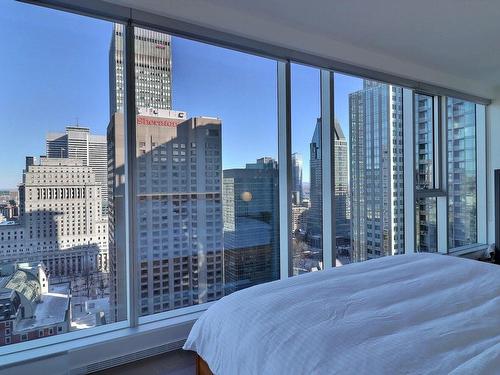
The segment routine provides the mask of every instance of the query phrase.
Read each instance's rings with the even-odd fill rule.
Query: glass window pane
[[[323,223],[322,218],[322,179],[320,97],[320,70],[296,64],[292,64],[291,68],[292,146],[292,213],[293,271],[294,275],[323,269],[322,238]]]
[[[109,121],[109,42],[113,23],[6,0],[0,13],[0,34],[5,36],[2,40],[2,56],[9,56],[0,60],[2,89],[0,93],[2,148],[0,155],[0,331],[0,346],[35,340],[126,319],[126,300],[110,311],[110,300],[113,296],[110,273],[113,269],[122,283],[126,274],[113,267],[125,258],[123,253],[109,254],[108,213],[115,202],[114,189],[108,189],[108,169],[106,128]],[[116,139],[117,145],[124,140]]]
[[[147,315],[213,301],[235,291],[279,278],[279,235],[277,143],[276,61],[266,59],[151,31],[136,28],[137,142],[136,246],[139,268],[139,316]]]
[[[418,198],[416,201],[416,243],[417,251],[422,252],[437,252],[437,223],[436,219],[437,211],[437,197],[427,197],[425,198]]]
[[[415,161],[416,189],[433,189],[438,187],[435,184],[435,178],[434,161],[435,163],[434,146],[435,129],[434,120],[434,101],[432,96],[415,93],[414,98],[415,143]]]
[[[475,243],[477,242],[476,185],[476,139],[475,104],[454,98],[448,98],[447,102],[448,164],[448,241],[449,249]]]
[[[403,155],[402,88],[393,85],[336,74],[335,78],[336,86],[336,113],[349,121],[350,210],[351,234],[351,260],[355,262],[390,255],[404,253],[404,190]]]

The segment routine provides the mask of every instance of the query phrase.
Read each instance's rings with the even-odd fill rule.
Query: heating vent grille
[[[158,346],[133,353],[109,359],[101,362],[93,363],[81,368],[75,369],[71,371],[71,375],[82,375],[104,370],[110,368],[147,358],[153,356],[165,353],[182,348],[185,342],[185,339]]]

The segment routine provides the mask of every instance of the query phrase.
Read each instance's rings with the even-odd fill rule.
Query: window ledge
[[[474,245],[469,245],[449,250],[449,255],[454,256],[463,257],[473,259],[485,259],[489,257],[487,251],[489,247],[487,244],[472,244]]]
[[[87,373],[86,369],[90,367],[103,369],[111,366],[99,367],[101,363],[110,363],[114,366],[122,363],[115,363],[122,358],[124,363],[139,359],[132,355],[141,352],[153,351],[159,347],[168,348],[157,353],[168,351],[169,344],[177,343],[177,347],[169,350],[176,349],[187,337],[193,324],[209,306],[198,307],[197,311],[184,313],[180,311],[181,315],[152,319],[136,327],[119,328],[109,332],[95,334],[71,340],[66,340],[53,344],[18,351],[2,355],[0,362],[0,375],[4,371],[15,371],[19,373],[29,373],[29,371],[38,371],[45,361],[52,363],[49,367],[59,366],[60,370],[54,373],[63,373],[76,374]]]

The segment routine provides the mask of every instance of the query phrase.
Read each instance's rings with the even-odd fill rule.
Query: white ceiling
[[[500,97],[500,0],[139,0],[106,0],[106,1],[172,17],[258,40],[304,51],[373,69],[451,88],[490,98]]]

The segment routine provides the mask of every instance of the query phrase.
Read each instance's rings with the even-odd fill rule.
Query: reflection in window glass
[[[102,325],[126,318],[126,303],[115,307],[118,314],[110,312],[112,256],[108,256],[108,213],[113,208],[114,192],[107,186],[107,147],[106,128],[109,121],[109,65],[109,40],[113,27],[112,23],[6,0],[0,7],[0,33],[9,37],[2,40],[2,56],[10,56],[0,60],[1,83],[0,100],[2,141],[0,162],[0,346],[38,339]],[[122,252],[114,257],[125,257]]]
[[[335,193],[334,197],[335,201],[335,219],[337,266],[352,262],[352,234],[351,229],[354,224],[352,220],[359,217],[358,210],[354,216],[351,209],[359,210],[360,204],[364,198],[364,194],[360,195],[360,191],[356,189],[357,195],[354,197],[351,196],[353,185],[355,181],[350,179],[354,176],[350,173],[350,161],[354,157],[357,161],[358,140],[364,136],[357,131],[351,133],[351,127],[354,123],[350,115],[359,116],[358,111],[350,105],[350,96],[363,89],[363,79],[351,76],[335,73],[334,78],[335,85],[334,90],[335,136],[334,148],[335,174],[334,179]],[[359,236],[360,229],[358,225],[356,235]],[[355,198],[356,205],[353,205],[351,198]],[[353,154],[349,154],[352,149]]]
[[[431,189],[435,188],[434,169],[434,122],[433,97],[421,94],[415,94],[414,99],[415,142],[415,151],[416,185],[417,189]]]
[[[343,129],[348,131],[347,125],[344,125],[344,129],[338,119],[335,119],[334,126],[334,143],[333,147],[334,157],[334,190],[335,210],[334,214],[335,224],[335,243],[337,255],[337,265],[345,264],[351,262],[350,252],[351,238],[350,217],[349,176],[348,170],[349,170],[348,154],[349,154],[348,142]]]
[[[476,137],[475,104],[458,99],[448,98],[447,103],[448,161],[448,234],[449,249],[471,244],[477,242],[476,185]]]
[[[320,70],[296,64],[292,64],[291,69],[292,141],[292,213],[293,271],[294,275],[323,269],[322,236],[323,225],[322,216],[322,176],[320,99]]]
[[[279,278],[279,241],[277,140],[276,65],[274,61],[155,32],[136,28],[136,58],[137,109],[136,236],[139,288],[139,315],[143,316],[213,301],[235,291]],[[116,112],[111,128],[118,139],[123,131],[123,116]],[[117,215],[115,230],[126,224]],[[115,149],[116,153],[123,155],[123,150]]]
[[[351,257],[354,262],[390,255],[404,253],[404,206],[403,145],[402,96],[402,88],[368,80],[363,80],[361,88],[356,89],[348,94],[349,116],[349,132],[351,197],[350,204],[351,234]],[[336,100],[346,103],[348,99],[344,96],[336,96]],[[341,81],[348,79],[343,77]]]
[[[416,243],[417,251],[422,252],[437,252],[437,223],[436,219],[437,211],[437,197],[427,197],[425,198],[418,198],[416,201]]]

